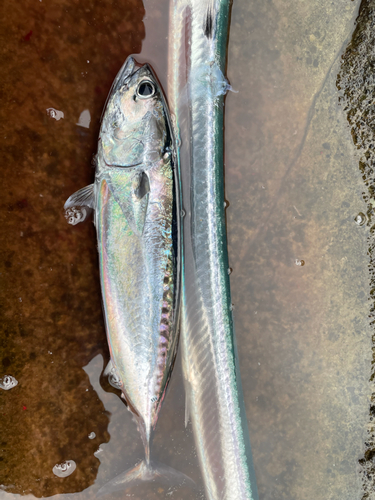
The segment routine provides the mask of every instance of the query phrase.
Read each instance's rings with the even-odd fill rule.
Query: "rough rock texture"
[[[369,230],[368,239],[368,246],[370,282],[369,300],[371,305],[369,317],[371,324],[375,325],[375,304],[374,300],[375,288],[375,244],[374,240],[375,228],[374,210],[375,204],[375,183],[374,176],[375,154],[375,111],[374,107],[375,75],[375,2],[370,0],[362,0],[355,30],[343,56],[340,71],[337,77],[337,87],[340,92],[340,101],[349,122],[353,142],[359,153],[359,168],[364,184],[363,198],[366,204],[366,213],[359,213],[358,223],[366,225]],[[375,390],[371,396],[364,455],[359,459],[363,488],[363,499],[374,498],[375,486],[375,425],[374,421],[375,413]],[[371,381],[375,380],[375,334],[372,335],[373,349]]]

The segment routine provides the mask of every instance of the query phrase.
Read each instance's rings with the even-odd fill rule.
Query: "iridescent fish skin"
[[[115,84],[104,115],[100,133],[96,175],[97,203],[95,216],[98,238],[102,290],[108,340],[113,364],[120,379],[122,391],[130,407],[137,418],[145,444],[147,457],[151,431],[155,426],[176,352],[179,276],[177,265],[177,228],[176,200],[172,153],[167,143],[169,134],[164,100],[149,67],[145,65],[134,73]],[[156,91],[152,97],[142,98],[137,94],[140,85],[148,85],[148,81]],[[132,73],[129,60],[123,71]]]
[[[110,372],[137,421],[145,448],[145,464],[122,475],[112,489],[136,479],[152,479],[155,468],[150,466],[150,443],[172,370],[177,350],[180,283],[180,209],[178,193],[178,174],[175,165],[174,153],[175,149],[168,111],[162,91],[149,65],[138,66],[130,56],[114,81],[102,118],[96,162],[95,184],[79,191],[67,200],[64,208],[68,211],[77,206],[95,209],[94,219],[97,232],[102,293],[107,336],[111,358]]]

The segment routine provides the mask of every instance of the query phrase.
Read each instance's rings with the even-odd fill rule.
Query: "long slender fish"
[[[223,164],[223,99],[229,87],[224,76],[230,4],[229,0],[171,0],[169,41],[169,82],[168,95],[172,119],[181,144],[179,155],[181,175],[183,207],[186,213],[183,231],[184,244],[181,325],[181,343],[188,413],[191,419],[195,441],[208,500],[254,500],[258,498],[237,358],[231,303],[225,222]]]
[[[128,406],[136,419],[145,449],[145,460],[132,469],[120,475],[98,492],[103,493],[114,491],[139,480],[150,480],[158,476],[176,477],[180,474],[168,467],[150,461],[150,444],[175,360],[177,346],[180,293],[180,211],[178,171],[175,167],[175,146],[166,102],[158,82],[149,65],[138,66],[130,56],[115,79],[102,118],[96,161],[95,182],[72,195],[64,205],[70,223],[75,224],[85,218],[91,208],[95,210],[94,219],[97,233],[102,294],[107,336],[112,364],[106,368],[113,385],[119,387]]]

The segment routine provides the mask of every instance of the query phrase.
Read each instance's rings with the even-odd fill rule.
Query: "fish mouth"
[[[143,66],[149,66],[147,64],[143,65],[138,64],[132,56],[128,56],[128,57],[119,71],[116,77],[108,94],[107,99],[104,105],[100,121],[102,121],[107,105],[112,96],[125,84],[132,78],[134,74],[140,70]]]
[[[119,72],[114,83],[115,83],[115,88],[112,89],[112,92],[115,91],[129,80],[141,67],[139,64],[137,64],[133,57],[129,56],[126,60]]]
[[[114,82],[109,95],[112,95],[130,80],[139,70],[144,69],[149,70],[149,65],[146,63],[142,65],[136,62],[132,56],[129,56],[126,60],[122,67],[119,71]]]

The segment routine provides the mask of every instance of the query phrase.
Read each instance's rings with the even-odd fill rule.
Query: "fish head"
[[[147,63],[141,66],[136,63],[133,58],[129,57],[118,74],[112,87],[102,119],[99,141],[99,151],[102,155],[106,165],[111,166],[132,167],[157,161],[161,158],[164,152],[168,138],[168,126],[166,105],[164,96],[160,86],[151,68]]]

